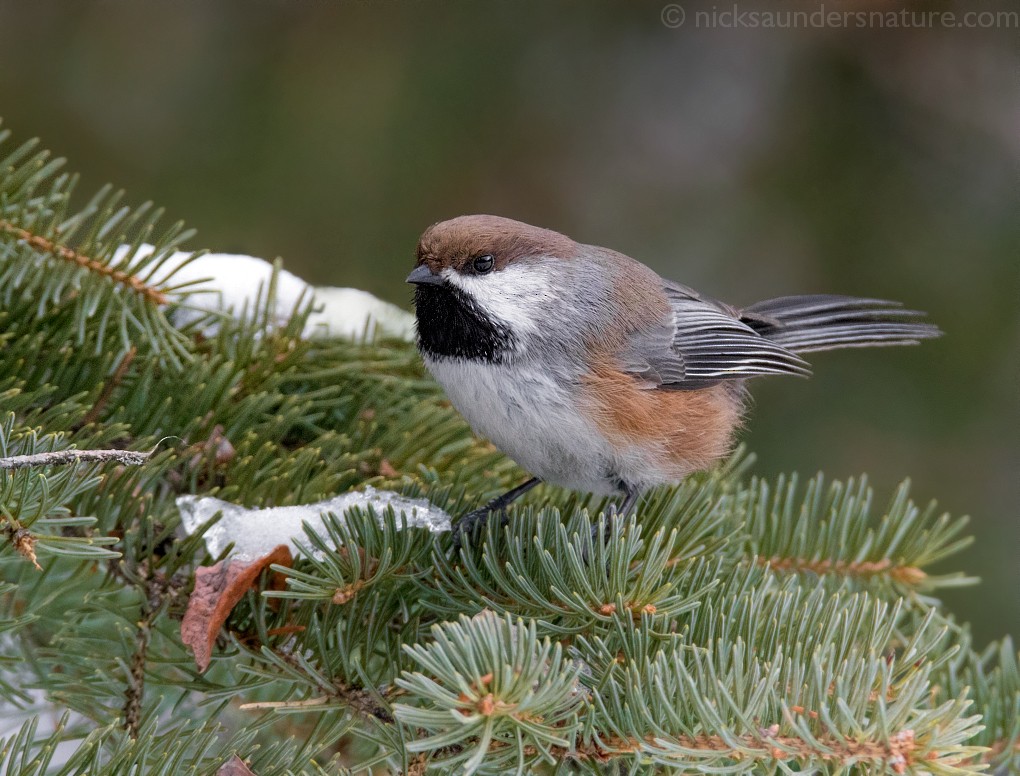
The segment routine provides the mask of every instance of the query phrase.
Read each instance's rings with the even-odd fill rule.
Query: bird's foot
[[[463,515],[453,527],[452,532],[453,548],[455,552],[467,543],[474,543],[480,538],[491,513],[498,513],[500,517],[500,526],[505,525],[508,519],[506,512],[507,506],[521,496],[542,482],[537,476],[532,478],[494,499],[481,508]]]
[[[593,539],[597,539],[598,535],[598,527],[601,522],[604,526],[605,536],[607,541],[612,533],[613,527],[617,520],[618,520],[626,515],[621,509],[621,505],[616,502],[612,502],[603,511],[601,520],[597,519],[593,525],[592,530]]]
[[[636,507],[637,491],[627,488],[625,492],[625,497],[622,502],[611,502],[603,512],[604,520],[596,520],[592,527],[592,542],[599,542],[598,528],[601,522],[604,526],[604,540],[608,542],[612,535],[614,526],[616,522],[626,517]]]
[[[608,544],[612,536],[614,524],[619,514],[618,505],[614,502],[596,516],[591,526],[591,544],[593,548],[603,544]],[[581,552],[581,558],[586,564],[590,561],[588,549],[585,545]]]
[[[613,525],[618,515],[617,507],[614,503],[610,508],[604,511],[601,517],[597,517],[592,525],[591,530],[592,542],[597,544],[601,541],[607,542],[610,538],[612,534]],[[599,529],[602,526],[601,539]]]
[[[501,509],[493,509],[489,505],[464,514],[453,527],[451,532],[454,552],[464,547],[475,544],[481,540],[491,515],[498,515],[501,525],[505,523],[507,519],[505,508]]]

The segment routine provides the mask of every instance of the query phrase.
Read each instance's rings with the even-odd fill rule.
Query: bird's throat
[[[455,357],[495,363],[504,361],[515,345],[513,334],[505,325],[494,320],[481,309],[468,294],[447,283],[440,285],[418,285],[415,290],[415,303],[419,348],[423,354],[434,358]]]

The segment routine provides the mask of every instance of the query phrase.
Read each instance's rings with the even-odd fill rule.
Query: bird
[[[943,333],[920,313],[888,300],[827,294],[783,296],[738,309],[661,276],[641,262],[608,248],[579,243],[560,233],[499,216],[467,215],[433,224],[419,237],[415,266],[406,281],[413,285],[417,346],[426,367],[476,434],[487,439],[532,476],[526,481],[462,517],[453,528],[457,548],[495,513],[504,514],[509,504],[542,482],[582,492],[618,496],[615,514],[630,514],[642,493],[655,486],[674,484],[726,457],[745,415],[748,379],[771,375],[809,376],[812,370],[802,354],[840,348],[915,344]]]

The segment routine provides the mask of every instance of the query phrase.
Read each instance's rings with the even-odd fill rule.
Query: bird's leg
[[[614,509],[614,513],[622,516],[626,515],[635,508],[638,499],[640,495],[640,491],[636,488],[626,483],[621,483],[621,487],[624,492],[624,497],[618,508]]]
[[[626,516],[629,512],[633,510],[640,495],[639,489],[621,480],[620,480],[617,485],[624,495],[622,501],[618,504],[614,503],[609,506],[605,521],[605,534],[607,541],[612,532],[612,527],[615,520],[618,516]],[[592,531],[593,540],[597,539],[597,526],[593,526]]]
[[[452,536],[455,550],[462,545],[464,536],[475,536],[478,530],[484,526],[490,513],[495,512],[503,513],[506,507],[514,501],[541,483],[541,478],[534,477],[493,499],[480,509],[474,510],[462,516],[454,526],[452,530]]]

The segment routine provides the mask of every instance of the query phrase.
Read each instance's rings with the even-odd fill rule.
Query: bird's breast
[[[594,493],[614,493],[622,482],[639,489],[679,481],[689,473],[709,467],[727,453],[741,413],[739,396],[723,384],[696,391],[642,390],[637,380],[614,370],[598,369],[575,375],[566,365],[521,366],[460,359],[436,359],[425,356],[426,365],[443,387],[452,403],[479,435],[487,438],[529,472],[553,484]]]
[[[595,492],[613,492],[615,485],[608,478],[603,436],[580,411],[571,389],[573,379],[566,369],[525,367],[518,365],[498,364],[461,359],[435,359],[425,354],[426,366],[443,387],[453,405],[465,418],[476,433],[488,439],[525,469],[547,481],[573,488]]]

